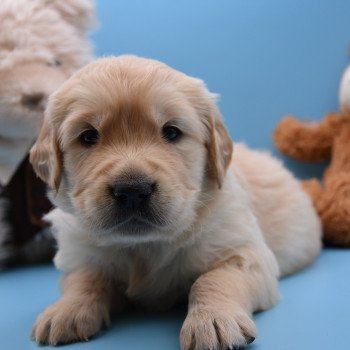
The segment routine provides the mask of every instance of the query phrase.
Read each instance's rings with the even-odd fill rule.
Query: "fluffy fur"
[[[303,182],[304,187],[310,195],[323,224],[323,238],[325,243],[329,245],[343,246],[350,247],[350,113],[345,111],[341,113],[331,113],[326,116],[324,120],[318,123],[306,124],[293,117],[287,117],[282,120],[276,128],[274,136],[277,147],[284,153],[298,160],[307,161],[319,161],[331,159],[331,163],[324,175],[322,183],[316,179],[307,180]]]
[[[186,76],[157,61],[130,56],[96,60],[72,76],[50,99],[41,133],[31,152],[31,161],[39,176],[52,186],[52,200],[58,207],[46,216],[55,229],[59,248],[55,261],[56,266],[64,272],[62,298],[39,316],[33,329],[33,337],[40,343],[56,344],[87,339],[109,323],[109,314],[132,304],[153,310],[168,308],[180,300],[189,300],[188,313],[180,334],[181,349],[223,349],[246,345],[254,340],[256,333],[252,312],[271,308],[278,300],[277,278],[304,268],[314,260],[320,249],[320,223],[308,196],[289,172],[267,153],[255,152],[242,145],[236,145],[232,156],[232,144],[215,103],[215,96],[208,91],[202,81]],[[157,186],[151,197],[147,214],[136,212],[127,220],[115,209],[115,200],[109,188],[116,182],[136,174],[147,174]],[[166,125],[175,125],[183,135],[174,143],[163,138],[162,131]],[[81,135],[87,130],[98,130],[98,141],[89,147],[82,142]]]
[[[342,109],[346,110],[350,110],[350,66],[348,66],[345,70],[341,79],[339,91],[339,102]]]
[[[87,31],[94,22],[94,8],[92,0],[2,0],[0,8],[0,122],[1,126],[0,135],[0,170],[3,181],[8,181],[17,167],[28,151],[38,133],[42,122],[44,109],[47,101],[47,97],[75,71],[91,60],[91,48],[87,35]],[[6,232],[12,234],[9,226],[0,216],[0,266],[2,262],[3,251],[10,248],[4,244]],[[4,211],[4,199],[0,204],[0,210]]]
[[[0,23],[1,27],[0,42],[0,107],[1,136],[7,139],[15,139],[17,143],[28,135],[36,135],[38,129],[41,124],[46,98],[68,77],[79,68],[91,60],[91,49],[85,29],[91,23],[93,16],[93,6],[90,0],[67,1],[31,0],[3,0],[0,9]],[[44,95],[37,103],[28,97],[35,95]],[[78,21],[74,21],[74,16]]]

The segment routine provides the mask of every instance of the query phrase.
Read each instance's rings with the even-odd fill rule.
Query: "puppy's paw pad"
[[[211,310],[196,310],[190,312],[183,325],[180,336],[181,348],[183,350],[222,349],[237,349],[251,343],[255,340],[256,332],[256,328],[254,323],[246,313],[242,311],[231,314],[227,311]]]
[[[45,344],[56,345],[78,341],[87,340],[101,329],[105,323],[105,325],[109,325],[109,318],[108,311],[104,309],[99,305],[87,305],[77,302],[58,301],[57,303],[49,306],[43,313],[39,315],[32,330],[32,339],[41,344]]]

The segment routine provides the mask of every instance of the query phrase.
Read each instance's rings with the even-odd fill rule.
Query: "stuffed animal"
[[[0,13],[0,184],[0,268],[13,263],[45,260],[54,254],[54,241],[46,223],[42,221],[41,216],[52,207],[45,195],[46,189],[44,184],[35,176],[27,157],[29,149],[38,134],[42,122],[43,114],[48,96],[54,91],[73,73],[92,59],[92,52],[88,37],[88,31],[95,23],[94,4],[92,0],[1,0]]]
[[[339,95],[340,105],[343,110],[347,110],[350,111],[350,65],[349,65],[343,74],[340,85]]]
[[[340,98],[341,112],[335,113],[329,113],[321,122],[302,122],[291,116],[283,118],[274,132],[274,138],[277,148],[287,155],[301,161],[321,161],[330,159],[330,165],[326,170],[322,182],[314,178],[303,182],[304,188],[310,195],[323,224],[324,232],[324,244],[343,247],[350,247],[350,66],[344,73],[340,86]]]

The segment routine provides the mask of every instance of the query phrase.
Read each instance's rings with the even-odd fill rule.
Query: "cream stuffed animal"
[[[22,188],[21,192],[28,192],[26,185],[21,182],[27,181],[27,175],[14,177],[16,172],[36,137],[41,126],[44,110],[48,96],[54,91],[74,72],[92,59],[92,52],[88,37],[88,31],[95,22],[94,4],[92,0],[1,0],[0,11],[0,191],[2,191],[0,199],[0,266],[10,259],[16,259],[17,252],[21,251],[21,256],[27,256],[22,251],[34,252],[29,260],[40,260],[40,251],[37,246],[37,242],[31,242],[32,234],[24,232],[17,227],[20,221],[31,220],[31,214],[19,212],[27,205],[28,198],[21,197],[21,193],[14,195],[14,189]],[[19,181],[20,183],[11,185],[11,181]]]

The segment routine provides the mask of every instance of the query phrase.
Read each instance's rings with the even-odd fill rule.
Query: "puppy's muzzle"
[[[152,229],[161,227],[168,223],[165,215],[166,208],[161,200],[160,184],[150,176],[141,172],[129,171],[123,174],[118,176],[113,184],[109,188],[113,201],[113,210],[109,210],[108,217],[104,216],[105,224],[109,227],[114,227],[126,234],[135,233],[139,234],[144,233]]]
[[[156,183],[146,176],[144,175],[135,175],[125,179],[121,179],[117,180],[112,189],[112,193],[115,199],[117,206],[122,209],[131,213],[131,212],[146,208],[149,204],[152,196],[155,191]]]

